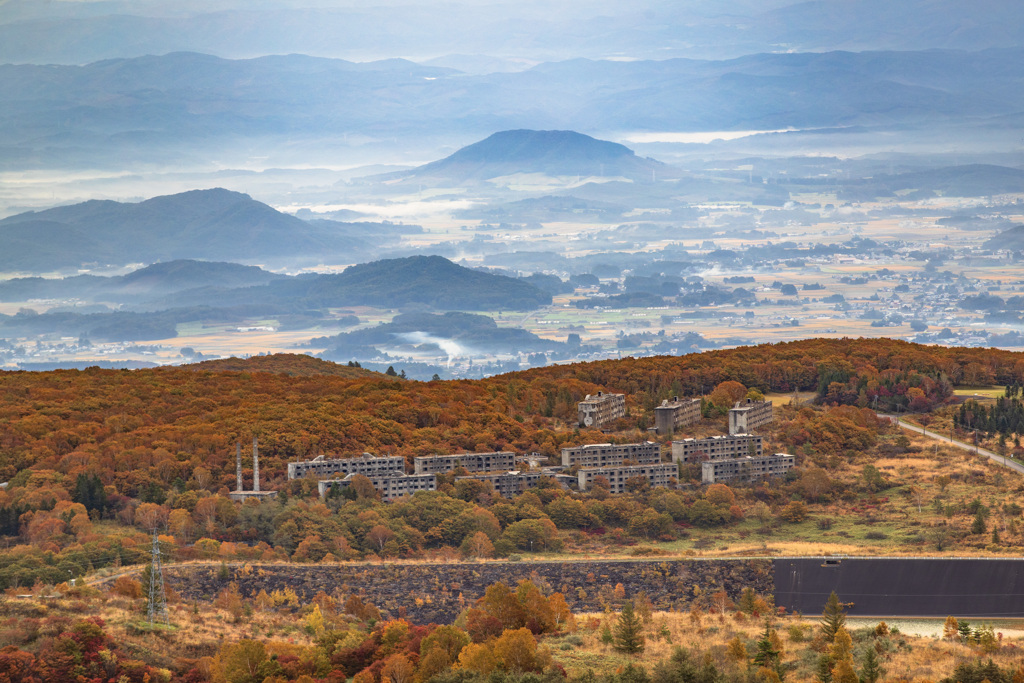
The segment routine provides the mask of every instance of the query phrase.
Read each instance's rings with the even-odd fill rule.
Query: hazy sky
[[[1024,45],[1024,3],[1014,0],[789,0],[359,0],[0,0],[0,63],[85,63],[102,59],[182,51],[202,52],[229,58],[295,53],[362,61],[399,57],[423,61],[458,53],[549,62],[579,57],[599,59],[731,58],[758,52],[796,52],[945,49],[975,50]]]

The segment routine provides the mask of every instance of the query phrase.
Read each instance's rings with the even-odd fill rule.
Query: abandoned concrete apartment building
[[[609,465],[619,465],[628,460],[638,464],[647,464],[658,463],[662,462],[661,445],[655,442],[647,441],[640,443],[616,444],[607,443],[586,445],[561,449],[561,459],[563,467],[599,467]]]
[[[380,494],[382,502],[391,502],[401,497],[411,495],[418,491],[433,491],[437,489],[437,479],[435,474],[418,474],[408,475],[404,474],[397,476],[389,476],[385,474],[364,474]],[[342,479],[318,480],[318,492],[321,497],[325,497],[332,487],[343,489],[351,485],[353,477],[358,475],[355,473],[349,473]]]
[[[740,457],[749,455],[758,456],[763,455],[763,437],[759,435],[745,434],[736,434],[728,436],[715,436],[699,439],[689,438],[673,441],[671,446],[672,460],[677,463],[686,464],[694,463],[706,460],[714,460]]]
[[[702,482],[706,484],[750,482],[770,477],[783,476],[795,466],[795,456],[783,453],[777,453],[772,455],[752,456],[706,461],[701,464],[702,470]]]
[[[493,452],[450,455],[423,456],[414,458],[414,474],[405,474],[406,460],[399,456],[374,456],[365,452],[362,456],[329,459],[319,456],[309,461],[287,463],[288,479],[312,476],[346,475],[341,478],[335,478],[318,481],[318,490],[323,497],[332,486],[341,489],[350,486],[355,475],[366,476],[381,495],[382,501],[388,502],[417,491],[431,491],[437,488],[436,473],[452,471],[460,467],[472,472],[485,471],[501,471],[507,473],[515,467],[515,454],[511,452]]]
[[[622,493],[626,491],[626,482],[633,477],[645,477],[651,487],[667,486],[673,483],[678,473],[678,467],[673,463],[662,463],[662,444],[648,441],[640,443],[616,444],[594,444],[562,449],[562,463],[564,467],[578,467],[577,482],[580,491],[589,490],[599,478],[606,482],[610,493]]]
[[[322,455],[309,461],[288,463],[287,468],[288,480],[312,475],[325,476],[341,473],[352,474],[361,474],[369,477],[381,475],[390,476],[405,475],[405,458],[398,456],[374,456],[365,452],[362,456],[336,459],[327,459]]]
[[[772,405],[771,401],[757,401],[748,398],[744,401],[738,401],[728,413],[729,434],[733,435],[749,433],[764,425],[773,421]]]
[[[542,478],[546,477],[551,479],[564,489],[568,489],[574,478],[557,472],[549,467],[539,471],[515,471],[480,473],[469,475],[455,476],[456,482],[463,480],[475,480],[490,483],[498,494],[506,498],[511,498],[537,486]]]
[[[593,487],[600,477],[607,482],[609,492],[615,494],[627,492],[627,482],[631,479],[639,477],[646,479],[651,488],[670,486],[675,480],[678,474],[678,466],[672,462],[668,463],[609,466],[579,469],[577,476],[579,491],[586,491]]]
[[[654,409],[655,415],[655,425],[656,433],[660,435],[670,435],[677,429],[697,423],[701,418],[701,399],[697,398],[679,400],[677,396],[670,400],[666,400]]]
[[[599,391],[596,395],[587,395],[585,399],[578,403],[578,423],[580,427],[592,427],[597,428],[610,423],[625,416],[625,394],[608,394]]]
[[[470,472],[482,472],[507,471],[514,470],[516,465],[516,458],[514,452],[486,452],[486,453],[422,456],[414,458],[414,472],[418,474],[450,472],[460,467]]]

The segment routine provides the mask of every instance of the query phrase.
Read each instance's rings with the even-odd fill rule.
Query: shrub
[[[142,597],[142,587],[140,582],[130,576],[121,576],[116,579],[110,590],[113,594],[133,599],[138,599]]]

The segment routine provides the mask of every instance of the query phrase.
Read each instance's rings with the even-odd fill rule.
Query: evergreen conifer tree
[[[622,608],[614,632],[614,645],[615,650],[629,654],[635,654],[643,651],[645,646],[645,640],[642,634],[642,620],[635,612],[631,602],[626,602]]]
[[[819,656],[817,664],[816,679],[820,683],[832,683],[832,664],[831,657],[826,653],[824,653]]]
[[[834,640],[836,633],[845,626],[845,619],[844,604],[839,601],[837,594],[833,591],[830,595],[824,609],[820,624],[822,637],[830,644]]]
[[[979,509],[975,515],[971,528],[971,534],[981,534],[986,533],[987,527],[982,510]]]
[[[773,632],[769,620],[766,618],[764,632],[757,642],[757,650],[753,660],[754,664],[759,667],[774,672],[781,681],[784,676],[785,672],[781,665],[781,652],[773,645],[772,640]]]
[[[881,666],[874,647],[868,647],[864,656],[860,676],[861,683],[875,683],[885,675],[886,671]]]

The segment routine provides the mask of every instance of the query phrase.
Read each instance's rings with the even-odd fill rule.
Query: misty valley
[[[135,202],[93,201],[13,214],[0,221],[6,248],[0,260],[9,277],[0,283],[0,357],[8,368],[137,367],[279,352],[299,352],[383,371],[391,366],[415,379],[477,377],[544,364],[614,357],[670,354],[809,337],[884,336],[951,345],[1024,348],[1024,170],[976,162],[909,172],[902,163],[828,157],[752,158],[674,165],[638,155],[626,146],[570,131],[505,130],[423,166],[337,181],[319,202],[273,207],[246,194],[221,188],[189,191]],[[405,208],[416,220],[393,220]]]
[[[479,377],[531,366],[606,358],[668,354],[813,337],[892,337],[946,345],[1024,348],[1024,146],[1024,60],[1013,29],[1023,20],[1008,7],[990,8],[984,22],[956,2],[915,2],[857,13],[854,5],[829,4],[829,14],[804,13],[786,1],[734,6],[739,24],[710,2],[672,12],[654,2],[644,13],[602,2],[583,20],[526,2],[508,11],[542,26],[544,49],[488,23],[460,36],[442,34],[443,13],[409,9],[418,31],[380,7],[356,11],[340,2],[283,14],[254,9],[237,35],[223,27],[242,8],[232,0],[219,0],[220,15],[188,2],[179,21],[150,10],[61,2],[63,14],[19,0],[0,13],[0,86],[6,94],[0,115],[0,357],[3,368],[136,367],[280,352],[303,353],[421,379]],[[632,29],[605,32],[606,43],[579,40],[599,16]],[[310,21],[348,41],[326,45]],[[486,11],[473,6],[458,21],[473,25]],[[54,43],[31,40],[40,30],[62,38]],[[884,26],[906,27],[897,41]],[[353,35],[352,26],[372,26],[370,34]]]

